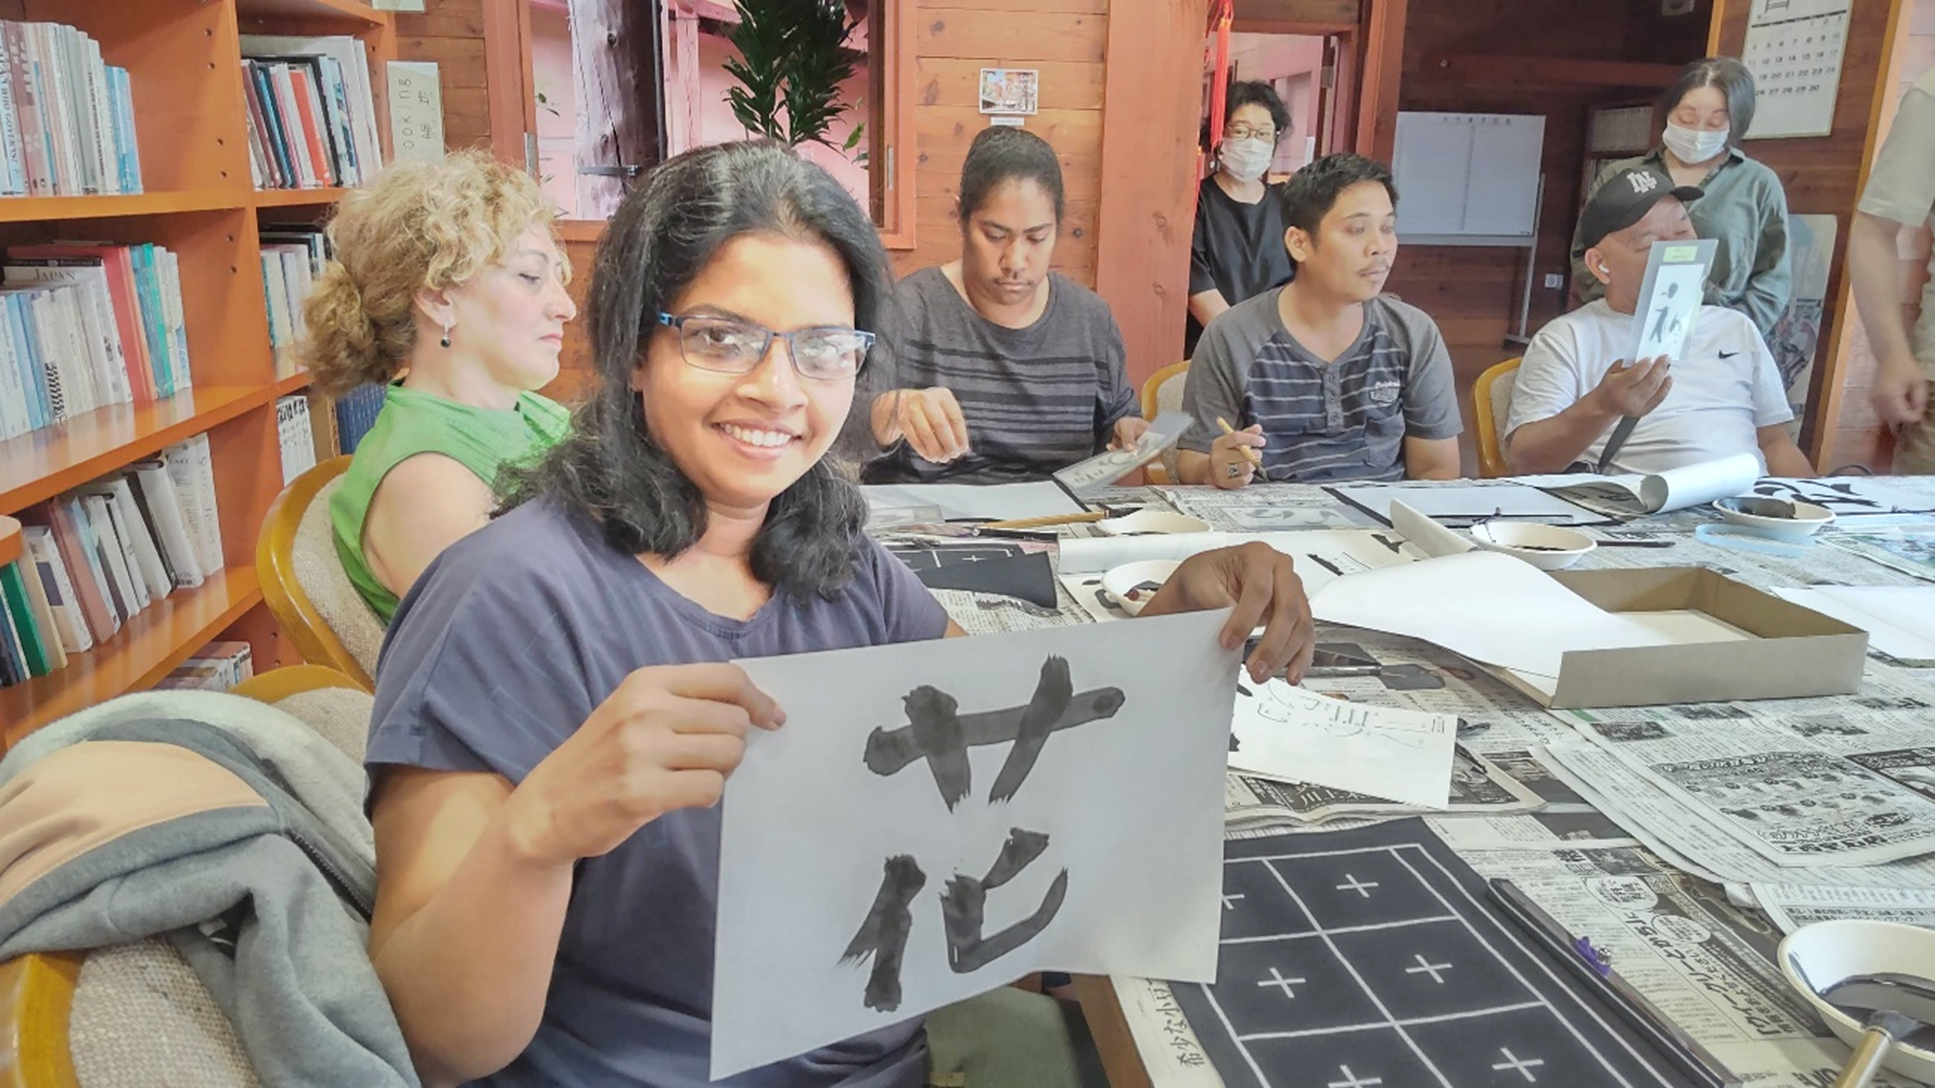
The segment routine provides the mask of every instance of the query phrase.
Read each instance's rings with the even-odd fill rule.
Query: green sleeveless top
[[[367,510],[380,483],[395,466],[416,454],[435,453],[455,459],[491,486],[503,464],[541,455],[566,435],[569,412],[556,402],[530,392],[521,393],[513,409],[483,409],[391,384],[374,424],[358,445],[351,464],[331,498],[330,511],[337,553],[354,587],[387,626],[400,600],[374,576],[364,555],[362,541]]]

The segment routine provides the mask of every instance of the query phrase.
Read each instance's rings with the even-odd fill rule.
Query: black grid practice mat
[[[1691,1083],[1490,903],[1484,881],[1415,818],[1349,831],[1228,841],[1225,848],[1223,928],[1216,984],[1173,984],[1175,995],[1224,1082],[1231,1088],[1522,1088],[1540,1084],[1560,1088],[1677,1088]]]

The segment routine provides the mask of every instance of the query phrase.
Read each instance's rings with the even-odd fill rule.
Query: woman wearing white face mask
[[[1203,328],[1212,318],[1233,305],[1289,282],[1294,270],[1283,241],[1285,231],[1279,188],[1263,181],[1280,141],[1290,131],[1290,116],[1282,101],[1268,83],[1237,82],[1229,89],[1223,138],[1216,151],[1217,170],[1200,185],[1193,233],[1185,352],[1191,354]]]
[[[1738,310],[1750,318],[1767,339],[1790,301],[1791,272],[1787,241],[1787,206],[1781,181],[1770,168],[1744,155],[1738,144],[1751,123],[1755,104],[1754,82],[1746,67],[1734,58],[1709,57],[1690,64],[1661,97],[1659,111],[1663,118],[1662,146],[1639,158],[1609,163],[1594,183],[1646,161],[1669,173],[1677,185],[1699,187],[1705,194],[1687,208],[1697,236],[1718,241],[1706,302]],[[1604,293],[1603,285],[1584,267],[1582,250],[1574,239],[1573,280],[1583,300],[1590,301]]]

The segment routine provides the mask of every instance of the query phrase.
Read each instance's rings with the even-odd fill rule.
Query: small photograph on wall
[[[1795,416],[1788,428],[1797,437],[1808,408],[1808,398],[1820,332],[1829,272],[1838,226],[1834,215],[1792,214],[1788,215],[1788,237],[1793,287],[1788,309],[1777,322],[1769,342]]]
[[[1038,112],[1038,70],[983,68],[980,74],[980,112],[984,114],[1011,114],[1032,115]]]

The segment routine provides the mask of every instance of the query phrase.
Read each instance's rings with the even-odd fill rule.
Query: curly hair
[[[497,485],[504,511],[531,500],[548,501],[599,526],[607,543],[621,553],[678,556],[699,541],[708,523],[704,496],[649,431],[642,396],[630,382],[644,359],[648,339],[660,330],[657,320],[730,240],[745,234],[767,234],[826,246],[838,256],[853,296],[856,328],[874,332],[891,300],[892,279],[878,234],[867,215],[827,172],[774,141],[756,140],[706,146],[687,151],[650,170],[621,202],[600,242],[587,298],[587,322],[599,386],[576,410],[570,435],[533,466],[506,468]],[[868,506],[843,459],[828,455],[771,502],[748,559],[755,578],[796,599],[831,596],[854,576]],[[872,447],[864,424],[874,395],[893,386],[886,352],[877,347],[862,361],[839,446],[851,455]]]
[[[467,150],[436,161],[399,162],[382,172],[373,183],[342,198],[326,231],[334,253],[304,305],[306,332],[296,349],[298,360],[311,370],[317,389],[338,394],[367,382],[386,383],[400,374],[416,345],[415,294],[462,284],[504,257],[516,240],[533,226],[551,227],[557,213],[532,177],[481,152]]]

